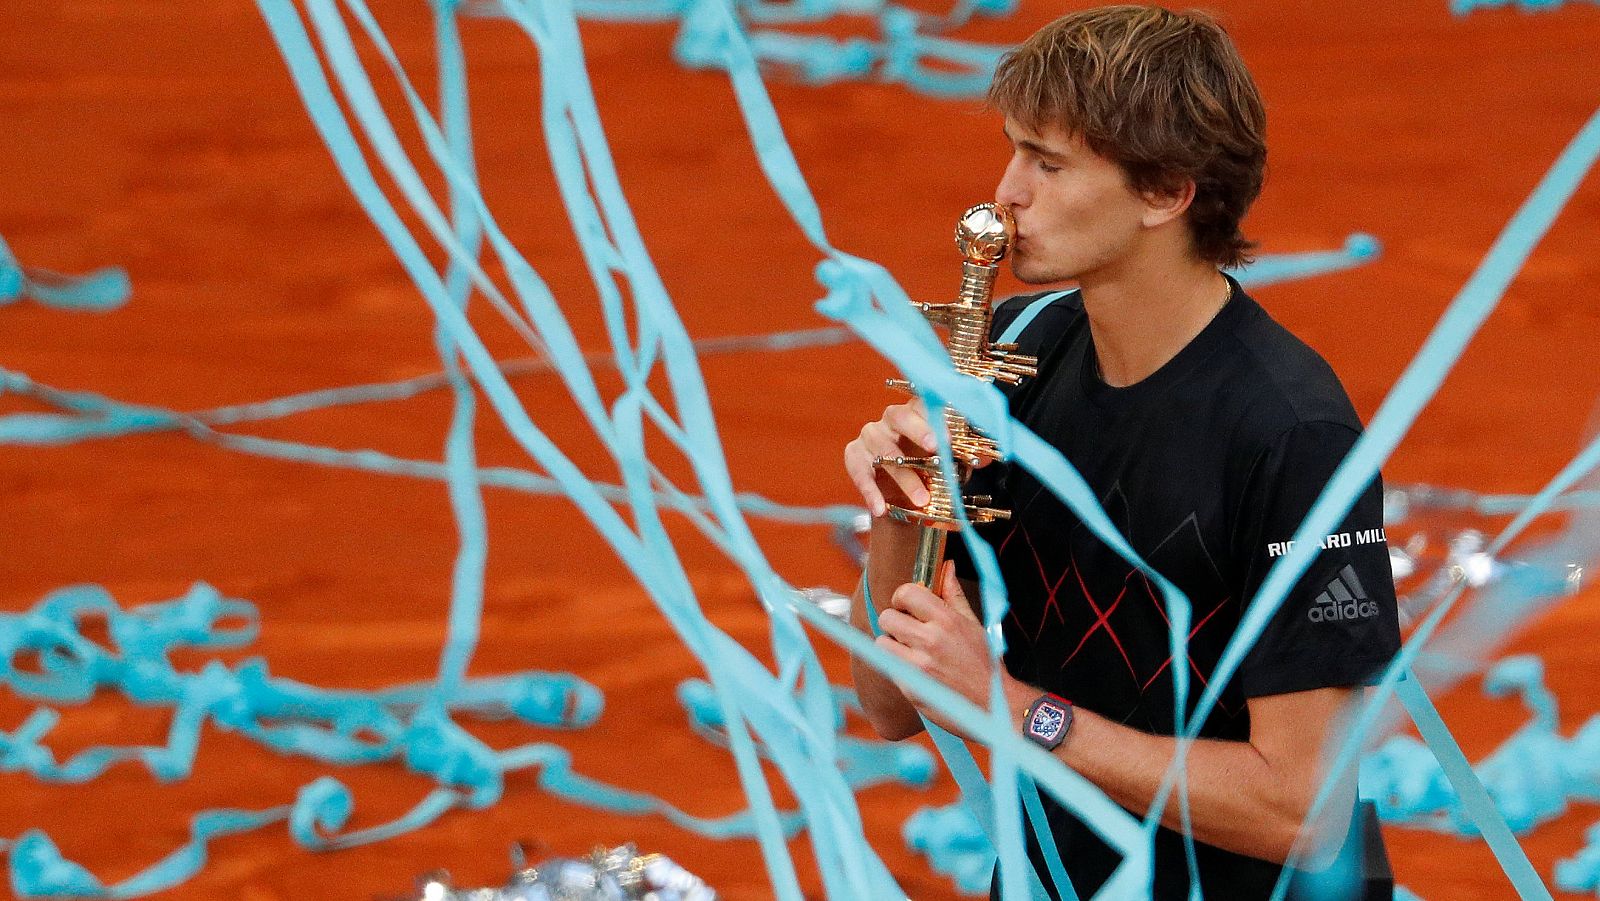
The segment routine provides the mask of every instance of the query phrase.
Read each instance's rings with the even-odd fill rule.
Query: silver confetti
[[[639,855],[635,846],[630,844],[611,849],[597,849],[588,860],[556,858],[518,872],[502,887],[457,889],[451,884],[448,874],[437,872],[429,874],[419,881],[419,893],[412,901],[715,901],[717,894],[696,876],[659,854]]]

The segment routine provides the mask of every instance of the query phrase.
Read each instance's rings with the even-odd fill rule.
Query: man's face
[[[1010,256],[1013,273],[1023,283],[1042,284],[1076,279],[1124,260],[1137,246],[1149,207],[1142,196],[1131,189],[1120,167],[1090,150],[1080,138],[1054,126],[1041,131],[1032,130],[1008,117],[1004,129],[1015,150],[995,193],[996,201],[1010,208],[1017,222],[1017,239]]]

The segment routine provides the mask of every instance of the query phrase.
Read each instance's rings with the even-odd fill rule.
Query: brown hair
[[[1186,216],[1197,255],[1222,267],[1248,262],[1253,243],[1244,238],[1239,223],[1262,188],[1266,157],[1264,107],[1253,81],[1230,38],[1213,17],[1197,11],[1178,13],[1157,7],[1124,5],[1074,12],[1053,21],[1002,58],[988,92],[987,104],[1036,132],[1054,124],[1083,139],[1090,149],[1120,166],[1134,191],[1173,191],[1192,178],[1197,190]]]

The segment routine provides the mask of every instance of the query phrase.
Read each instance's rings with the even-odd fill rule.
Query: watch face
[[[1066,725],[1066,710],[1058,704],[1046,700],[1039,703],[1033,713],[1029,725],[1029,730],[1031,734],[1045,741],[1053,741],[1060,736]]]

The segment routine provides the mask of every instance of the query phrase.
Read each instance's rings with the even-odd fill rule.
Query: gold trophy
[[[1011,384],[1036,374],[1037,358],[1016,353],[1016,344],[989,344],[993,285],[1000,263],[1010,249],[1016,228],[1008,209],[990,202],[967,209],[958,223],[955,234],[957,247],[963,255],[961,288],[958,301],[942,304],[916,304],[931,323],[949,328],[947,347],[956,371],[987,382],[999,381]],[[912,579],[931,590],[944,554],[948,533],[960,527],[951,490],[938,457],[879,456],[875,465],[895,465],[917,469],[926,480],[931,500],[922,508],[913,510],[890,505],[887,512],[896,519],[921,526]],[[964,484],[974,467],[1000,457],[994,442],[976,431],[959,412],[948,406],[942,412],[957,477]],[[984,495],[963,498],[965,517],[974,524],[1009,518],[1011,512],[986,506],[992,499]],[[887,386],[913,393],[914,387],[905,379],[888,379]]]

